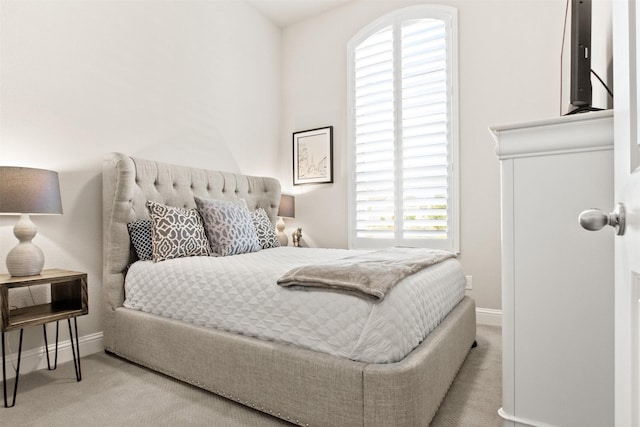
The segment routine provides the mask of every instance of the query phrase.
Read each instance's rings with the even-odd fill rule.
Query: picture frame
[[[293,133],[293,185],[333,183],[333,125],[319,128],[296,132]]]

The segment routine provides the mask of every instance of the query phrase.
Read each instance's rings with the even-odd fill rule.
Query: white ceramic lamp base
[[[29,215],[21,215],[20,219],[15,225],[13,230],[14,234],[20,243],[8,253],[6,260],[7,269],[11,276],[17,277],[37,275],[41,273],[44,265],[44,255],[41,249],[34,245],[31,241],[37,233],[37,229],[34,223],[30,219]]]
[[[279,217],[276,225],[277,231],[277,237],[281,246],[288,246],[288,238],[284,232],[285,226],[284,220],[283,217]]]

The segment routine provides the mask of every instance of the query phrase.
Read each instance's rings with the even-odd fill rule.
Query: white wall
[[[90,2],[1,0],[0,10],[0,164],[52,169],[59,172],[64,212],[62,216],[33,216],[39,232],[34,241],[46,254],[45,268],[57,267],[84,271],[89,274],[89,316],[78,320],[80,336],[102,331],[102,258],[101,163],[105,152],[118,151],[159,160],[258,175],[273,175],[277,157],[280,119],[280,30],[244,2],[199,2],[123,1]],[[0,272],[6,272],[4,261],[7,253],[17,242],[11,231],[17,217],[0,216]],[[30,328],[25,331],[26,350],[42,345],[41,329]]]
[[[560,98],[560,58],[565,0],[466,0],[454,1],[440,1],[458,8],[459,14],[461,220],[461,259],[467,275],[473,275],[473,289],[470,293],[481,308],[496,309],[501,308],[499,166],[493,141],[487,130],[488,126],[559,116]],[[302,226],[306,241],[312,246],[347,247],[347,231],[346,56],[346,44],[362,27],[394,9],[426,2],[360,0],[285,29],[283,33],[283,128],[280,167],[285,177],[282,188],[298,195],[296,199],[296,219],[289,223],[289,227]],[[334,184],[293,187],[291,181],[291,132],[328,125],[334,125]]]

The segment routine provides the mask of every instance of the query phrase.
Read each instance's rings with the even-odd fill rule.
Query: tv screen
[[[571,17],[571,75],[570,104],[577,108],[569,113],[592,110],[591,57],[591,21],[592,9],[591,0],[572,0]]]

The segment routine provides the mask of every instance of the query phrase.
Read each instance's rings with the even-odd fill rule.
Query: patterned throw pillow
[[[272,248],[280,246],[280,243],[275,232],[275,229],[266,212],[263,208],[259,208],[251,212],[252,221],[257,233],[258,240],[262,249]]]
[[[139,260],[153,260],[152,249],[152,237],[151,220],[139,219],[127,224],[130,240],[133,246]]]
[[[194,256],[209,256],[211,252],[204,229],[202,219],[195,209],[186,209],[170,206],[148,201],[147,205],[151,219],[152,233],[152,245],[153,261],[157,262],[174,258]]]
[[[224,256],[257,251],[261,249],[251,217],[245,201],[241,200],[236,202],[206,199],[194,197],[199,212],[204,222],[210,245],[214,253]]]

